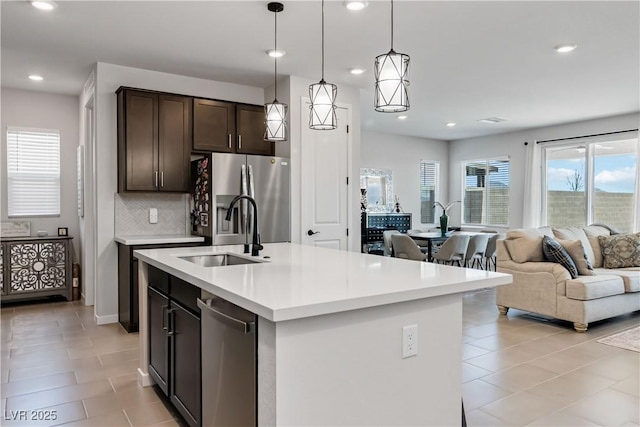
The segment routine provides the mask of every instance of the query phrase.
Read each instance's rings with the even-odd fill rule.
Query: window
[[[13,128],[9,127],[7,131],[7,174],[8,216],[12,217],[39,216],[56,216],[60,214],[60,140],[59,131],[53,130]]]
[[[420,220],[422,224],[435,224],[435,211],[434,204],[437,196],[436,192],[439,173],[439,162],[421,161],[420,168]]]
[[[636,137],[617,140],[590,140],[559,146],[544,147],[545,166],[544,171],[543,211],[546,216],[543,221],[552,227],[581,226],[593,223],[605,223],[626,232],[634,231],[635,220],[638,174],[638,146]]]
[[[508,226],[509,208],[510,166],[508,159],[497,159],[495,160],[483,160],[463,163],[464,177],[463,191],[464,195],[463,208],[463,224],[476,225]]]

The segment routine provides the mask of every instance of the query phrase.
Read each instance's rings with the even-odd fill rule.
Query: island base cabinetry
[[[201,293],[198,288],[153,267],[148,268],[149,285],[147,295],[149,366],[149,374],[190,426],[201,426],[201,380],[200,317],[197,300]]]

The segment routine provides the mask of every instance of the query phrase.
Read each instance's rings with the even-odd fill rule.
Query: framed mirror
[[[362,208],[366,207],[366,212],[373,213],[383,213],[392,212],[394,204],[392,170],[379,169],[363,168],[360,171],[360,185],[362,196]]]

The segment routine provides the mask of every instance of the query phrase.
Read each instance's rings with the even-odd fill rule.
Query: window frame
[[[61,216],[62,202],[62,160],[61,133],[59,129],[38,128],[15,126],[7,126],[5,135],[6,139],[5,150],[6,148],[6,158],[4,166],[6,167],[7,191],[6,199],[7,213],[7,218],[56,218]],[[9,143],[10,145],[9,134],[12,133],[30,133],[53,134],[57,135],[57,151],[58,157],[57,180],[57,213],[11,213],[10,195],[12,186],[10,185],[12,173],[9,168],[9,156],[10,152]]]
[[[591,224],[597,221],[595,217],[595,163],[597,155],[595,151],[596,144],[603,143],[610,143],[620,141],[627,139],[636,139],[636,188],[633,205],[635,210],[635,218],[640,210],[640,196],[638,195],[640,182],[640,137],[636,130],[633,134],[626,136],[626,132],[616,136],[606,135],[574,139],[569,141],[542,143],[540,160],[541,158],[540,219],[543,224],[548,224],[547,166],[548,156],[548,151],[556,149],[562,149],[579,148],[584,145],[585,151],[583,155],[584,165],[584,184],[585,206],[584,215],[585,225]],[[640,229],[640,219],[636,219],[631,232],[635,232]]]
[[[497,156],[495,157],[491,157],[476,159],[461,160],[461,198],[460,221],[461,226],[474,227],[492,227],[509,228],[509,222],[512,184],[511,173],[512,173],[510,156]],[[465,222],[465,203],[466,181],[466,172],[467,164],[483,162],[487,163],[492,162],[506,162],[509,164],[509,183],[508,192],[507,215],[507,224],[475,223],[469,223]],[[487,211],[483,213],[487,219],[490,218],[487,204]],[[485,182],[489,183],[489,179]]]
[[[423,213],[422,212],[422,164],[432,164],[435,166],[434,193],[434,202],[438,200],[440,195],[440,161],[434,160],[420,159],[419,180],[419,193],[420,215],[420,224],[435,225],[439,222],[438,217],[436,214],[436,210],[435,205],[431,207],[433,214],[434,222],[422,222]]]

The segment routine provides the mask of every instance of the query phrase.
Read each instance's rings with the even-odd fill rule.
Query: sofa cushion
[[[555,238],[563,240],[580,240],[582,243],[589,262],[593,265],[595,257],[587,236],[582,228],[576,227],[566,227],[568,228],[553,229],[553,233]]]
[[[545,258],[549,261],[561,264],[564,267],[569,271],[572,279],[578,278],[578,271],[576,265],[571,257],[560,243],[554,239],[548,236],[544,236],[542,245]]]
[[[594,270],[597,275],[614,275],[618,276],[622,278],[624,284],[625,292],[629,293],[636,292],[640,292],[640,267],[628,267],[630,268],[610,269],[606,269],[602,268]]]
[[[553,233],[549,227],[541,227],[539,228],[507,230],[506,236],[505,245],[512,259],[517,263],[534,262],[542,262],[545,260],[542,248],[542,236],[548,236],[553,237]]]
[[[558,239],[558,241],[566,251],[572,259],[577,269],[579,275],[583,276],[587,276],[596,275],[593,271],[593,267],[587,258],[582,242],[579,240],[562,240]]]
[[[598,238],[603,254],[603,268],[610,268],[640,267],[640,232],[633,234],[624,234],[608,236],[599,236]]]
[[[591,247],[594,254],[594,260],[592,266],[595,268],[601,268],[603,265],[603,257],[599,241],[597,236],[589,236],[588,239]]]
[[[608,236],[612,234],[609,229],[603,226],[593,224],[583,228],[584,231],[587,237],[594,255],[594,259],[592,263],[594,268],[601,268],[603,263],[603,258],[602,253],[598,239],[598,236]]]
[[[566,285],[566,294],[567,298],[584,301],[616,295],[625,293],[625,288],[621,278],[614,275],[598,275],[596,276],[581,276],[575,279],[567,280]]]

